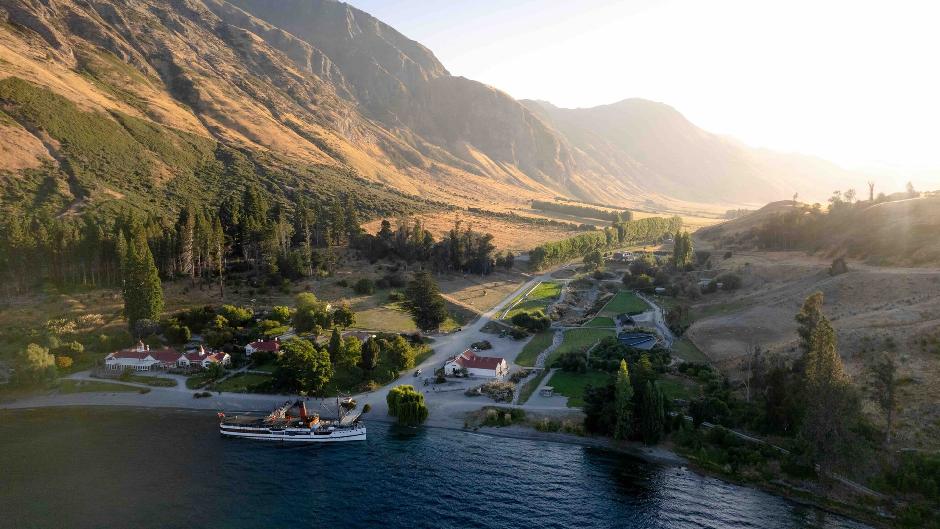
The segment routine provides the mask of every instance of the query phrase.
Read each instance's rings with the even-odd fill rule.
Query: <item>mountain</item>
[[[580,156],[601,165],[596,171],[607,175],[627,186],[631,185],[685,201],[713,203],[755,203],[792,196],[795,192],[822,199],[833,188],[854,183],[852,174],[830,163],[811,157],[751,148],[731,139],[707,132],[697,127],[672,107],[661,103],[640,99],[628,99],[613,104],[583,109],[564,109],[542,101],[521,101],[524,105],[563,135]],[[819,195],[820,182],[828,183]]]
[[[839,171],[821,162],[756,151],[698,129],[671,108],[639,99],[587,110],[563,110],[544,103],[519,102],[495,88],[450,74],[430,50],[359,9],[331,0],[1,0],[0,13],[0,200],[9,205],[27,201],[58,213],[126,205],[157,210],[176,207],[186,194],[212,200],[251,181],[283,193],[338,194],[352,189],[367,195],[379,188],[400,209],[396,192],[464,205],[517,207],[531,198],[558,196],[620,204],[739,203],[791,195],[799,178],[827,179]]]

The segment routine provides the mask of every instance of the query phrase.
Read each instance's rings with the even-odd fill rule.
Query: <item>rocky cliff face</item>
[[[468,79],[452,76],[430,50],[362,11],[334,0],[1,0],[0,13],[0,78],[16,77],[69,99],[81,109],[112,119],[119,114],[211,139],[233,149],[257,152],[288,165],[337,167],[408,192],[450,201],[488,206],[517,203],[536,197],[559,195],[626,204],[648,201],[730,202],[771,198],[793,191],[782,183],[790,173],[811,172],[791,158],[764,156],[695,128],[674,110],[644,102],[629,102],[573,112],[531,102],[523,104],[496,89]],[[11,175],[29,168],[54,166],[47,130],[0,116],[4,131],[0,169]]]

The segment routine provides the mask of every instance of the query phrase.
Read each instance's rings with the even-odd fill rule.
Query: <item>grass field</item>
[[[555,393],[568,397],[567,406],[580,408],[585,404],[583,399],[585,388],[590,385],[597,387],[607,384],[610,378],[609,374],[598,371],[590,371],[586,373],[577,373],[557,370],[547,384],[553,387]]]
[[[600,316],[594,318],[583,325],[583,327],[600,328],[612,328],[617,327],[613,319],[609,317],[604,316]]]
[[[529,367],[533,367],[539,354],[552,344],[554,331],[546,331],[537,334],[525,345],[523,349],[517,357],[515,363],[521,366]]]
[[[564,339],[561,345],[550,354],[546,361],[546,366],[551,367],[554,362],[562,355],[568,352],[581,351],[585,351],[603,338],[610,336],[615,336],[615,332],[611,329],[582,328],[569,330],[565,332]]]
[[[608,302],[599,314],[602,316],[615,317],[620,314],[626,313],[631,315],[638,314],[649,310],[649,305],[631,292],[625,291],[621,291]]]
[[[242,393],[251,391],[253,387],[266,382],[270,380],[270,376],[251,373],[242,373],[229,378],[211,386],[211,390],[215,391],[234,392]]]
[[[535,286],[528,295],[521,294],[509,305],[514,307],[506,313],[503,319],[510,319],[515,315],[522,312],[537,310],[545,311],[550,303],[560,297],[562,285],[556,282],[542,282]]]
[[[136,387],[128,385],[109,382],[80,380],[64,379],[58,382],[58,392],[63,394],[97,392],[105,392],[109,393],[120,392],[149,392],[149,389]]]
[[[701,394],[701,387],[693,381],[687,379],[666,375],[657,380],[657,384],[662,390],[666,398],[670,400],[678,398],[678,399],[689,400],[698,396]]]
[[[687,362],[704,363],[709,363],[708,357],[694,344],[686,338],[682,338],[673,343],[672,353],[676,356]]]
[[[121,379],[122,382],[131,382],[141,384],[143,384],[154,387],[173,387],[177,386],[176,380],[171,378],[139,375],[131,375],[130,377],[126,377]]]

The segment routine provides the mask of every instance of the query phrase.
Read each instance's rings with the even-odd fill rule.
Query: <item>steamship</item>
[[[359,420],[360,414],[348,421],[343,406],[337,398],[337,419],[325,419],[314,413],[308,413],[304,400],[288,401],[264,417],[250,416],[226,416],[223,412],[218,414],[220,419],[219,430],[222,436],[288,442],[331,442],[362,441],[366,440],[366,426]]]

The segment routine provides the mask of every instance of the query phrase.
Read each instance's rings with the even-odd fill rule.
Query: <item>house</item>
[[[272,340],[260,340],[250,343],[245,346],[245,353],[247,357],[250,357],[253,353],[261,351],[262,352],[278,353],[280,349],[280,343],[277,337]]]
[[[450,359],[445,363],[444,368],[445,375],[456,375],[461,373],[463,369],[466,369],[468,375],[494,378],[500,378],[506,375],[509,369],[508,363],[502,357],[489,357],[476,355],[473,351],[468,349],[459,355]]]
[[[136,346],[108,354],[104,361],[108,369],[119,370],[149,371],[156,369],[168,369],[176,366],[181,355],[174,349],[170,348],[152,349],[141,341]]]
[[[229,354],[222,352],[212,352],[206,351],[204,347],[200,346],[198,350],[187,352],[180,356],[177,361],[177,367],[196,367],[207,368],[213,364],[219,364],[225,366],[231,365],[231,358]]]

